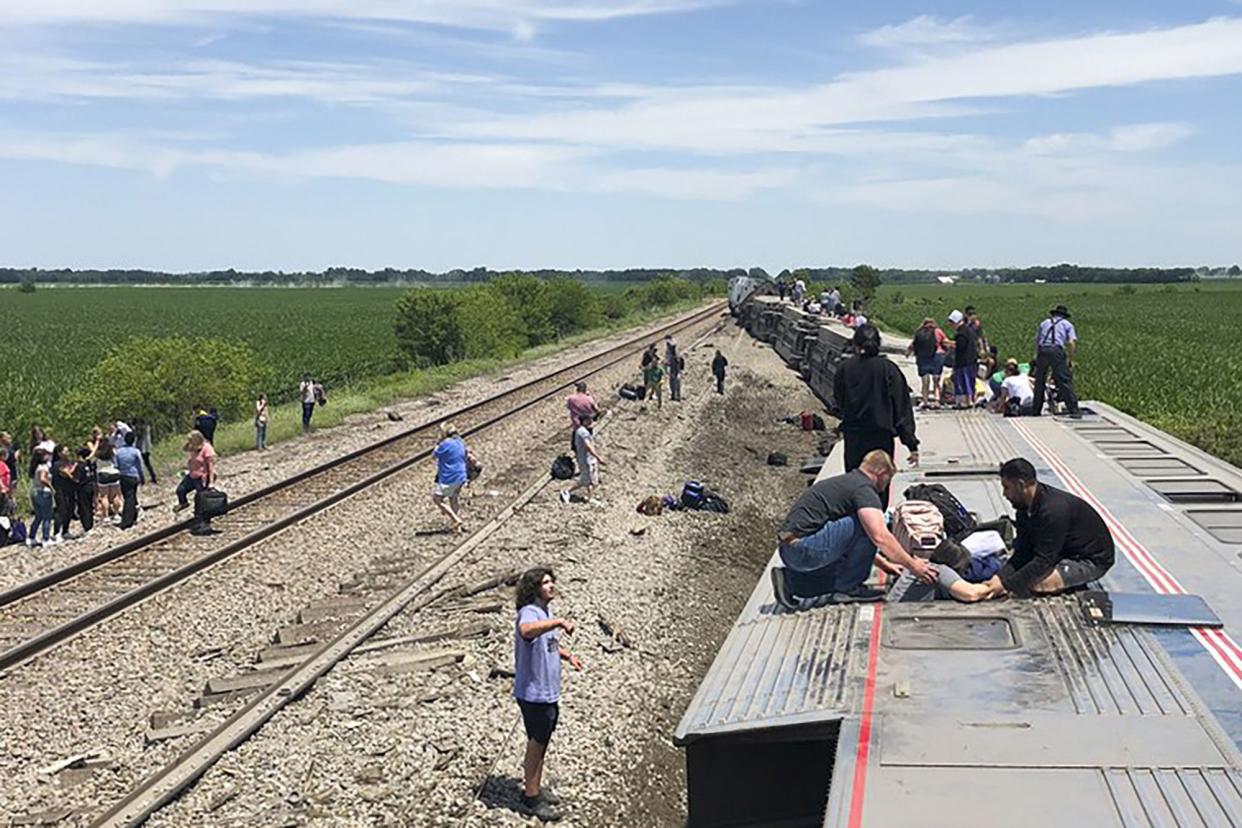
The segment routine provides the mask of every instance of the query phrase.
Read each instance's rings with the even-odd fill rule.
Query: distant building
[[[936,277],[937,281],[941,284],[948,285],[953,285],[957,280],[957,278],[953,276],[945,275]]]

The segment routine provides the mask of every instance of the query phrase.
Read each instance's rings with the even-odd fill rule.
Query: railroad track
[[[673,332],[692,327],[720,313],[724,303],[714,305],[526,383],[442,415],[428,422],[234,500],[225,516],[213,521],[219,535],[191,536],[189,520],[176,523],[107,550],[92,557],[0,593],[0,671],[13,669],[92,627],[295,524],[430,457],[438,437],[438,423],[452,418],[463,435],[474,433],[560,393],[575,382],[622,362],[643,346]]]
[[[289,703],[302,697],[321,678],[401,613],[418,612],[449,595],[460,594],[459,590],[439,586],[446,576],[473,553],[483,547],[488,538],[551,482],[548,476],[541,472],[515,499],[453,549],[386,593],[373,606],[290,665],[280,677],[265,681],[262,691],[241,707],[220,726],[139,783],[91,823],[92,828],[132,828],[140,825],[192,785],[225,754],[242,744]],[[621,346],[628,349],[620,359],[625,359],[646,341],[662,335],[670,326]],[[684,329],[704,320],[719,310],[718,306],[674,325]],[[720,327],[714,326],[684,349],[687,353]]]

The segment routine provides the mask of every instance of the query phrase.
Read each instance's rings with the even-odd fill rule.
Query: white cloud
[[[1195,130],[1187,124],[1176,122],[1156,122],[1118,126],[1105,133],[1057,133],[1031,138],[1024,142],[1023,148],[1036,155],[1049,155],[1101,151],[1131,153],[1151,152],[1169,147],[1193,135]]]
[[[982,100],[1058,94],[1094,88],[1136,85],[1152,81],[1242,74],[1242,18],[1223,18],[1190,25],[1126,34],[1112,33],[1057,40],[987,46],[948,56],[922,58],[906,65],[872,71],[847,73],[824,85],[798,88],[755,88],[746,90],[674,89],[618,107],[581,108],[568,112],[485,119],[449,127],[466,136],[565,142],[605,146],[676,149],[706,153],[790,151],[821,129],[848,124],[951,116]]]
[[[857,40],[864,45],[885,49],[924,49],[943,46],[958,46],[991,40],[994,35],[991,30],[976,25],[971,16],[962,16],[952,20],[944,21],[929,15],[921,15],[899,24],[882,26],[864,33]]]
[[[511,32],[524,21],[598,22],[627,17],[680,13],[723,4],[729,0],[346,0],[139,0],[5,0],[4,19],[8,24],[129,23],[196,25],[218,25],[224,21],[264,18],[301,18],[352,21],[383,21],[433,24]]]

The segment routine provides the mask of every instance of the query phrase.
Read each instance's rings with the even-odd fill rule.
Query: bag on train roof
[[[573,478],[576,473],[576,466],[573,459],[567,455],[560,455],[551,463],[551,478],[559,480],[568,480]]]
[[[907,500],[918,500],[932,502],[943,515],[945,535],[950,538],[959,539],[973,532],[976,526],[976,520],[950,491],[941,484],[916,484],[905,489],[904,496]]]
[[[213,518],[225,514],[228,508],[228,497],[226,493],[214,488],[205,488],[197,492],[195,496],[194,512],[196,516],[204,518]]]
[[[916,557],[928,558],[941,544],[945,538],[944,518],[937,506],[929,501],[907,499],[894,508],[892,527],[893,535],[908,553]]]

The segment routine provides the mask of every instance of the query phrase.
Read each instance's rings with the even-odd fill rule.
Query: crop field
[[[1035,327],[1053,305],[1064,302],[1069,308],[1080,339],[1075,379],[1080,398],[1102,400],[1237,465],[1242,465],[1242,350],[1238,339],[1242,326],[1242,284],[1209,282],[1183,285],[1094,285],[1068,284],[976,286],[898,285],[882,287],[873,305],[871,314],[887,328],[912,332],[926,315],[934,317],[943,328],[949,311],[975,305],[991,343],[998,346],[1001,361],[1010,356],[1026,361],[1032,357]]]
[[[13,430],[53,409],[58,401],[111,346],[131,336],[181,336],[239,340],[248,343],[263,362],[271,384],[268,393],[282,399],[294,393],[303,370],[313,372],[332,388],[352,380],[392,372],[397,348],[393,331],[393,302],[403,290],[380,288],[300,289],[105,287],[101,288],[44,288],[27,295],[12,289],[0,290],[0,318],[6,320],[3,370],[0,374],[0,429]]]

